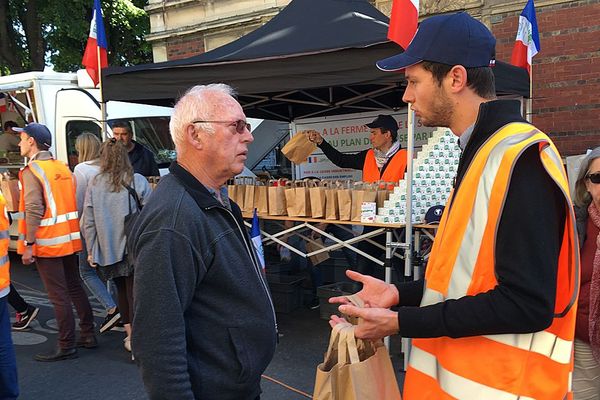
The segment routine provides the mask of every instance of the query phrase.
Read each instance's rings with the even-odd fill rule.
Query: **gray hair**
[[[186,128],[193,120],[210,120],[215,118],[215,113],[220,109],[220,105],[212,100],[215,95],[225,95],[235,97],[236,93],[230,86],[222,83],[205,85],[198,85],[188,89],[175,105],[170,121],[169,128],[176,150],[184,143],[184,136]],[[197,127],[209,133],[213,133],[214,129],[210,123],[197,123]]]
[[[579,207],[588,207],[592,200],[591,196],[587,190],[585,183],[586,178],[589,171],[590,164],[596,159],[600,158],[600,147],[596,147],[582,160],[575,185],[575,190],[574,203]]]

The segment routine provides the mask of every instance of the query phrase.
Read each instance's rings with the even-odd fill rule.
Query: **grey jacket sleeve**
[[[188,240],[177,232],[169,229],[144,232],[138,239],[134,250],[136,257],[136,269],[134,279],[134,310],[132,348],[136,359],[140,367],[142,378],[150,399],[177,400],[194,399],[188,368],[185,322],[185,313],[192,300],[196,284],[204,276],[198,271],[205,271],[201,259]],[[190,260],[183,263],[176,260]]]
[[[82,231],[87,249],[88,255],[94,255],[93,250],[97,242],[97,233],[94,212],[94,208],[92,192],[93,187],[89,185],[84,196],[83,208],[80,223],[80,227]],[[97,260],[94,260],[95,263]]]

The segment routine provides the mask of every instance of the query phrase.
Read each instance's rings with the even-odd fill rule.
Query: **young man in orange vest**
[[[375,339],[394,334],[413,339],[404,387],[404,399],[556,399],[571,398],[572,354],[579,279],[579,258],[573,211],[566,176],[559,153],[549,138],[522,118],[520,101],[496,100],[493,73],[495,39],[485,26],[465,13],[432,17],[422,22],[413,40],[405,52],[377,63],[380,69],[392,71],[404,70],[408,85],[402,100],[411,104],[424,125],[449,127],[458,138],[463,151],[457,173],[455,187],[444,211],[427,267],[424,281],[405,283],[395,286],[350,271],[347,276],[364,284],[359,294],[370,307],[361,309],[345,304],[339,308],[345,314],[362,318],[355,331],[357,338]],[[342,297],[331,302],[348,303]],[[330,322],[333,326],[340,320],[336,317]]]
[[[317,132],[313,130],[306,132],[309,140],[318,145],[328,159],[336,165],[342,168],[358,169],[363,171],[363,182],[375,182],[380,181],[397,182],[405,177],[407,151],[401,148],[400,144],[397,140],[398,124],[392,116],[386,115],[378,115],[376,119],[366,125],[370,130],[370,140],[373,148],[350,154],[344,154],[334,148]]]
[[[407,152],[401,146],[397,139],[398,129],[398,123],[392,116],[380,114],[370,123],[365,125],[370,129],[370,140],[373,147],[356,153],[348,154],[341,153],[333,147],[317,132],[313,130],[306,132],[307,136],[310,141],[317,144],[329,160],[339,167],[355,169],[363,171],[362,181],[371,183],[380,181],[389,182],[397,182],[404,178],[407,162]],[[358,255],[356,267],[361,273],[379,277],[383,277],[383,268],[376,269],[374,263],[366,258]],[[384,250],[363,240],[356,246],[361,250],[375,257],[383,256]],[[383,234],[373,239],[385,247],[385,239]],[[363,233],[371,231],[376,228],[365,227]],[[394,259],[393,267],[399,267]],[[404,274],[398,269],[400,276]],[[349,238],[337,236],[341,239]],[[339,230],[340,235],[345,233]]]
[[[9,245],[9,221],[6,209],[6,200],[0,191],[0,399],[16,399],[19,395],[15,352],[12,341],[9,314],[7,304],[7,297],[11,289],[10,282],[10,264],[8,251]]]
[[[51,133],[45,125],[30,122],[25,128],[16,128],[20,133],[21,140],[19,144],[22,156],[29,159],[28,165],[20,171],[19,178],[22,189],[19,206],[19,236],[17,246],[18,253],[22,255],[23,264],[27,265],[36,262],[37,268],[54,308],[59,330],[58,347],[49,354],[37,354],[34,360],[51,362],[77,357],[77,347],[92,348],[98,346],[93,329],[93,314],[86,294],[81,285],[78,269],[77,252],[81,250],[81,243],[75,193],[75,183],[70,170],[64,163],[54,160],[49,150],[52,143]],[[80,320],[80,339],[76,341],[75,334],[75,321],[72,309],[72,303],[75,307]]]

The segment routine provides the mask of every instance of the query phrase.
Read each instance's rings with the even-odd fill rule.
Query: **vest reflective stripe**
[[[35,162],[29,163],[29,165],[35,175],[41,177],[40,182],[42,183],[45,197],[46,201],[46,208],[50,208],[50,215],[55,216],[57,215],[57,208],[53,193],[48,179],[45,172],[41,166]]]
[[[77,220],[78,218],[78,212],[76,211],[74,212],[70,212],[66,214],[59,215],[55,217],[47,218],[41,220],[40,225],[41,226],[48,226],[68,221],[73,220]]]
[[[79,231],[79,224],[75,196],[75,187],[72,174],[66,165],[56,160],[35,160],[29,163],[27,167],[42,185],[45,203],[45,212],[40,222],[33,247],[33,254],[39,257],[59,257],[72,254],[81,250],[81,239]],[[22,191],[19,212],[19,237],[17,250],[20,255],[26,250],[24,244],[27,226],[24,212],[25,208],[24,191]],[[22,170],[19,177],[23,186]]]
[[[490,335],[486,335],[482,337],[510,346],[516,347],[522,350],[526,350],[538,353],[547,357],[558,363],[564,364],[568,364],[570,360],[574,342],[565,340],[549,332],[543,331],[534,333],[514,335],[512,334]]]
[[[492,335],[453,339],[447,337],[431,339],[414,339],[406,379],[404,400],[433,398],[488,399],[560,399],[570,396],[574,328],[578,287],[579,255],[573,214],[565,171],[557,151],[547,136],[527,124],[516,123],[507,125],[497,132],[480,148],[468,169],[458,191],[452,193],[436,236],[426,274],[426,284],[421,306],[485,292],[498,286],[494,268],[496,235],[513,168],[522,153],[532,146],[537,146],[542,164],[564,194],[567,216],[558,265],[555,317],[550,327],[537,333]],[[424,384],[435,387],[425,391],[429,397],[422,390]]]
[[[404,149],[399,150],[393,155],[386,168],[382,176],[375,160],[374,150],[370,149],[367,153],[363,167],[363,181],[368,182],[375,182],[380,181],[391,182],[397,182],[402,179],[404,179],[407,161],[407,151]]]
[[[78,232],[69,234],[58,237],[56,237],[49,239],[39,239],[41,238],[36,239],[36,244],[40,246],[51,246],[63,244],[76,240],[80,240],[80,233]]]
[[[567,392],[570,362],[563,364],[549,361],[545,355],[525,349],[520,349],[478,336],[458,339],[441,338],[433,339],[413,339],[413,349],[418,348],[429,356],[422,358],[415,352],[413,363],[413,354],[411,349],[410,367],[421,372],[426,372],[421,368],[426,365],[428,370],[444,369],[465,380],[476,382],[479,386],[511,393],[518,399],[518,395],[542,400],[563,399]],[[452,380],[450,376],[445,378],[442,389],[462,384]],[[496,397],[478,397],[476,392],[471,396],[458,397],[465,398],[496,400]],[[419,395],[418,388],[414,388],[415,397],[409,397],[405,394],[404,398],[410,400],[426,398]],[[405,387],[413,385],[411,374],[407,372],[407,383]]]
[[[417,361],[408,368],[414,368],[423,374],[437,382],[447,396],[434,396],[426,395],[421,398],[428,399],[451,398],[465,400],[481,400],[485,399],[512,400],[533,400],[533,398],[524,396],[519,396],[512,393],[493,388],[465,378],[453,373],[442,367],[435,367],[435,356],[418,348],[413,348],[411,351],[411,358],[414,351]],[[416,394],[405,391],[404,398],[412,397]],[[418,385],[422,388],[427,388],[431,383],[424,385]],[[416,372],[413,369],[412,373]]]
[[[9,222],[6,207],[6,201],[2,193],[0,191],[0,291],[4,290],[10,286],[10,262],[8,253],[9,245]]]

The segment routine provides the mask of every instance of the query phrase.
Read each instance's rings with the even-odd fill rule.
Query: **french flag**
[[[253,214],[250,236],[251,236],[251,240],[261,267],[264,271],[265,268],[264,251],[262,243],[262,239],[259,225],[259,221],[256,208],[255,207]]]
[[[388,39],[398,44],[404,49],[406,49],[412,40],[417,30],[419,11],[419,0],[393,0],[392,9],[390,16],[390,22],[388,32]]]
[[[100,80],[100,69],[108,66],[107,53],[107,43],[102,14],[100,0],[94,0],[94,8],[93,17],[91,22],[90,31],[82,62],[82,63],[86,68],[86,70],[96,87]]]
[[[531,75],[532,58],[541,50],[537,22],[534,4],[533,0],[529,0],[519,17],[519,24],[515,46],[514,46],[511,58],[511,64],[528,70]]]

